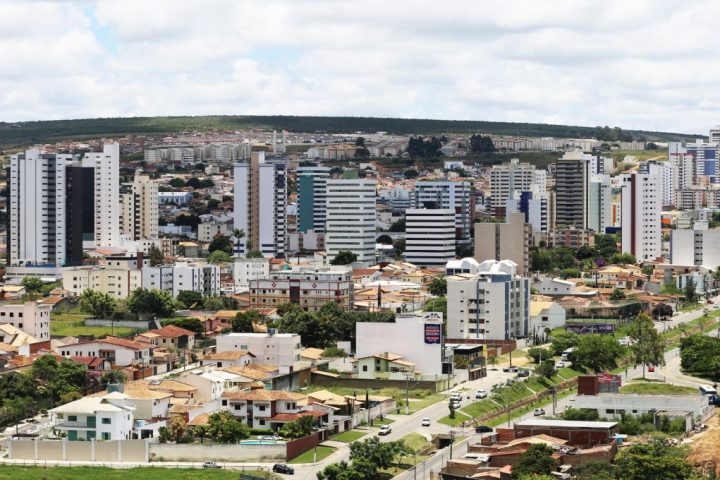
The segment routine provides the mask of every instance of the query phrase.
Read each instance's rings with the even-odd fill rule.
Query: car
[[[655,372],[655,366],[653,365],[649,365],[648,368],[648,372]]]
[[[279,473],[291,475],[294,475],[294,468],[286,464],[274,464],[271,470],[275,473]]]
[[[510,373],[515,373],[518,371],[518,367],[514,366],[508,366],[503,368],[503,372]]]
[[[529,377],[530,373],[530,371],[526,369],[522,369],[518,371],[517,376],[520,377]]]
[[[377,434],[382,436],[390,434],[392,430],[390,426],[388,425],[385,425],[381,426]]]
[[[468,453],[463,456],[463,459],[470,460],[478,460],[480,457],[480,455],[476,453]]]
[[[424,417],[421,422],[421,426],[425,427],[429,427],[431,423],[430,419],[428,417]]]
[[[540,416],[545,415],[545,410],[541,408],[536,408],[533,413],[535,417],[536,416]]]
[[[457,409],[461,408],[462,405],[460,401],[451,401],[450,404],[452,407],[452,408],[457,410]]]
[[[565,361],[561,360],[557,362],[556,361],[555,368],[562,368],[566,367],[566,365]]]
[[[475,399],[483,399],[487,397],[487,393],[486,390],[478,390],[475,395]]]
[[[215,462],[213,461],[206,461],[202,463],[202,468],[209,469],[221,469],[222,467]]]
[[[494,431],[492,427],[485,426],[481,425],[475,427],[475,432],[478,433],[491,433]]]
[[[452,401],[461,401],[462,399],[462,394],[459,392],[455,392],[451,394],[450,399]]]

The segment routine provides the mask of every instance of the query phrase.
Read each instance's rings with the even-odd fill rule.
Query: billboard
[[[430,324],[424,324],[424,341],[426,345],[441,344],[442,334],[442,324],[436,323]]]

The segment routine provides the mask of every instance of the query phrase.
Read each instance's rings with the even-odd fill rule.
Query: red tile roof
[[[311,411],[303,411],[296,413],[279,413],[269,419],[272,421],[283,422],[288,422],[295,421],[304,416],[322,417],[328,414],[327,412]]]
[[[173,325],[167,325],[159,329],[149,330],[148,333],[153,333],[158,335],[162,337],[168,337],[175,338],[183,336],[188,336],[195,337],[195,332]]]
[[[149,348],[149,346],[143,343],[135,341],[117,337],[112,337],[108,336],[103,339],[98,340],[98,342],[127,348],[135,350],[143,350]]]

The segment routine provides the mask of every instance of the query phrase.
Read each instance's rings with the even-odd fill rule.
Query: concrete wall
[[[141,330],[148,330],[149,325],[147,321],[143,321],[123,320],[116,321],[100,319],[88,319],[84,321],[85,326],[123,327],[131,328]]]
[[[291,460],[295,458],[309,450],[314,448],[318,444],[327,439],[329,432],[325,430],[314,433],[308,436],[296,439],[287,443],[286,448],[286,454],[287,460]]]
[[[14,459],[37,460],[88,461],[107,462],[111,461],[144,462],[148,461],[147,440],[85,441],[78,441],[39,439],[25,439],[21,440],[11,440],[9,458]]]
[[[286,444],[270,445],[234,445],[166,444],[154,444],[150,445],[150,458],[154,461],[205,461],[209,459],[222,462],[242,462],[249,461],[260,462],[278,460],[285,460],[286,454]]]
[[[367,388],[373,389],[390,388],[398,388],[404,390],[406,386],[406,380],[400,380],[363,379],[351,378],[331,377],[312,373],[312,384],[315,385],[349,387],[362,389]],[[438,376],[438,381],[425,381],[413,382],[413,390],[429,390],[434,393],[441,391],[446,389],[447,381],[447,376]]]

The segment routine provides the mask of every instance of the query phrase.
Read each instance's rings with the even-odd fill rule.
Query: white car
[[[388,425],[385,425],[381,426],[378,432],[378,435],[382,436],[390,434],[391,432],[392,431],[390,426]]]
[[[534,416],[540,416],[545,415],[545,410],[541,408],[536,408],[534,411]]]
[[[557,362],[556,361],[555,368],[562,368],[566,367],[566,363],[564,361],[561,360]]]
[[[424,417],[421,422],[421,426],[425,427],[429,427],[431,423],[430,419],[428,417]]]
[[[475,395],[475,399],[483,399],[487,397],[487,394],[486,390],[481,390],[483,389],[479,390],[478,390]]]

